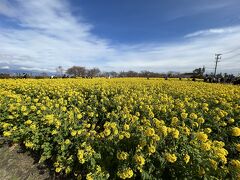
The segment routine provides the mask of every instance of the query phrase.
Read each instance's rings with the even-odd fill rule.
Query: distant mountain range
[[[25,73],[28,74],[32,76],[36,76],[45,74],[46,76],[46,74],[50,76],[52,75],[56,75],[56,73],[43,71],[31,70],[14,69],[13,69],[0,69],[0,75],[1,73],[14,75],[21,74]]]

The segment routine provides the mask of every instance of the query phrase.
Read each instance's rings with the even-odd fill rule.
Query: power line
[[[233,49],[228,51],[222,54],[229,54],[238,50],[240,50],[240,47]]]
[[[226,59],[231,59],[235,57],[240,55],[240,53],[236,54],[232,56],[224,58]]]

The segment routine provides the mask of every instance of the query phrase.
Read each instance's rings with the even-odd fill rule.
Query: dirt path
[[[7,145],[2,145],[0,148],[0,180],[41,180],[54,179],[50,177],[49,172],[47,169],[41,170],[38,168],[38,164],[36,162],[34,165],[34,159],[27,154],[29,153],[18,153],[19,147],[18,145],[14,145],[10,147]]]

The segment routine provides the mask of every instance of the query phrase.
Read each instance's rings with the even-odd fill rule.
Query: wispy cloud
[[[219,35],[224,35],[239,32],[239,27],[229,27],[227,28],[218,28],[212,29],[202,30],[195,32],[185,35],[186,38],[189,38],[201,36]]]
[[[207,13],[215,11],[221,11],[222,14],[226,12],[222,11],[225,8],[230,7],[235,5],[236,6],[238,5],[236,0],[227,0],[229,1],[221,0],[216,0],[218,1],[212,0],[213,1],[206,0],[203,0],[199,1],[181,1],[179,4],[174,6],[172,4],[172,11],[167,12],[166,16],[166,20],[169,21],[178,20],[176,19],[188,17],[199,14]]]
[[[15,0],[15,6],[11,6],[7,1],[0,1],[0,7],[1,13],[9,18],[16,20],[19,28],[1,28],[0,31],[0,61],[5,61],[11,64],[14,63],[20,65],[31,65],[37,67],[47,67],[51,69],[58,65],[69,66],[83,62],[96,61],[100,58],[104,57],[106,53],[110,53],[115,50],[111,48],[106,40],[95,37],[90,31],[93,26],[75,18],[71,13],[69,5],[65,1],[51,0],[52,1],[45,0],[37,1],[31,0],[27,1]]]
[[[35,71],[46,71],[46,72],[50,70],[46,68],[41,68],[27,67],[21,67],[18,69],[22,70],[26,70]]]
[[[163,72],[171,70],[178,71],[190,71],[195,68],[205,65],[210,68],[214,66],[214,53],[223,52],[239,47],[240,35],[240,26],[230,27],[224,27],[220,29],[212,29],[199,31],[188,34],[180,42],[165,44],[160,44],[156,43],[152,44],[148,43],[131,45],[123,44],[112,44],[110,40],[100,38],[91,33],[91,29],[95,27],[91,24],[86,22],[83,17],[75,17],[71,12],[71,8],[67,1],[53,0],[43,0],[39,1],[31,0],[26,1],[20,0],[11,1],[11,5],[8,0],[0,0],[0,13],[10,20],[14,20],[18,27],[13,28],[7,26],[0,28],[0,63],[10,67],[14,65],[26,70],[32,69],[45,71],[46,70],[54,71],[58,64],[66,68],[74,65],[93,66],[97,66],[104,70],[144,70],[144,69]],[[228,72],[240,70],[240,62],[238,56],[227,60],[227,56],[223,56],[222,62],[219,65],[219,70]]]
[[[8,66],[0,66],[0,69],[10,69],[10,67]]]
[[[131,49],[132,48],[126,48],[123,54],[119,53],[114,59],[116,60],[108,63],[109,66],[116,67],[120,66],[126,69],[135,69],[137,68],[141,70],[148,68],[157,71],[168,71],[173,70],[182,72],[183,71],[191,71],[193,68],[202,67],[204,64],[207,68],[208,72],[213,71],[214,63],[214,57],[215,53],[222,53],[222,60],[219,64],[219,71],[225,72],[229,72],[238,73],[240,70],[240,55],[232,56],[239,51],[230,52],[233,54],[227,54],[228,50],[239,49],[240,47],[239,43],[240,39],[240,26],[236,26],[234,27],[228,27],[220,29],[214,29],[201,31],[186,35],[184,39],[180,42],[176,43],[164,44],[156,44],[148,45],[144,44]]]

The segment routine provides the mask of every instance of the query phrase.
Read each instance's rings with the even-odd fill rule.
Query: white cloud
[[[189,38],[201,36],[217,35],[222,35],[222,34],[224,35],[233,33],[238,32],[239,32],[239,27],[230,27],[228,28],[219,28],[213,29],[203,30],[195,32],[185,35],[186,38]]]
[[[10,5],[9,1],[5,0],[1,0],[0,5],[0,13],[4,15],[12,17],[16,16],[16,11],[13,9],[11,9],[11,3]]]
[[[8,66],[0,66],[0,69],[10,69],[10,67]]]
[[[18,69],[24,70],[37,71],[49,71],[49,69],[44,68],[40,68],[26,67],[21,67]]]
[[[72,16],[69,5],[67,1],[53,0],[40,0],[42,1],[30,0],[26,1],[20,0],[15,0],[15,6],[11,6],[6,0],[0,0],[0,13],[17,22],[18,28],[0,28],[0,64],[5,64],[8,66],[18,66],[26,69],[39,70],[43,71],[47,70],[54,71],[56,67],[60,65],[66,68],[75,65],[92,66],[97,66],[104,70],[144,70],[144,69],[162,72],[173,70],[182,72],[191,70],[205,65],[209,68],[213,68],[214,64],[214,53],[223,53],[223,58],[221,63],[219,63],[219,71],[235,72],[239,71],[240,67],[239,56],[227,59],[229,57],[223,52],[239,47],[240,35],[240,26],[231,27],[227,27],[219,29],[212,29],[195,32],[187,35],[179,42],[168,44],[141,44],[129,45],[125,44],[113,45],[108,40],[100,38],[91,33],[91,29],[94,28],[91,24],[85,22],[83,18]]]
[[[53,0],[43,0],[39,1],[31,0],[27,1],[17,0],[15,2],[16,6],[11,6],[5,1],[0,1],[0,7],[4,7],[5,7],[4,11],[0,8],[0,14],[2,14],[17,21],[19,28],[0,28],[0,62],[13,64],[21,66],[22,65],[32,66],[42,68],[52,68],[59,65],[66,66],[70,66],[76,64],[80,64],[83,62],[95,61],[99,58],[104,57],[106,53],[111,53],[115,50],[109,46],[107,41],[96,37],[92,34],[90,32],[92,26],[82,21],[78,21],[71,13],[68,5],[65,1]]]
[[[235,6],[239,6],[239,2],[236,0],[227,0],[229,1],[223,0],[217,0],[217,2],[213,0],[212,1],[206,0],[203,0],[199,1],[181,1],[178,5],[172,6],[171,11],[167,11],[166,17],[165,17],[167,21],[171,21],[176,20],[180,18],[185,18],[191,16],[193,16],[199,14],[207,13],[216,11],[220,12],[221,10],[221,14],[226,14],[227,15],[225,8]]]
[[[119,53],[115,59],[115,61],[108,62],[108,66],[116,67],[120,66],[126,69],[137,69],[142,70],[148,68],[157,71],[168,71],[172,70],[177,71],[190,71],[194,68],[202,67],[204,64],[207,68],[208,72],[213,70],[214,64],[214,57],[215,53],[222,53],[222,59],[218,66],[218,70],[224,72],[231,72],[236,73],[240,71],[240,56],[237,56],[230,58],[233,54],[240,51],[235,51],[230,54],[224,53],[233,49],[240,48],[239,42],[240,40],[240,25],[235,27],[229,27],[221,29],[221,34],[213,32],[219,32],[219,29],[212,29],[210,34],[203,36],[196,36],[193,38],[188,38],[179,43],[172,43],[167,45],[155,44],[148,46],[143,45],[139,46],[135,49],[130,49],[129,51],[126,49],[124,54]],[[207,29],[206,32],[210,32]]]

